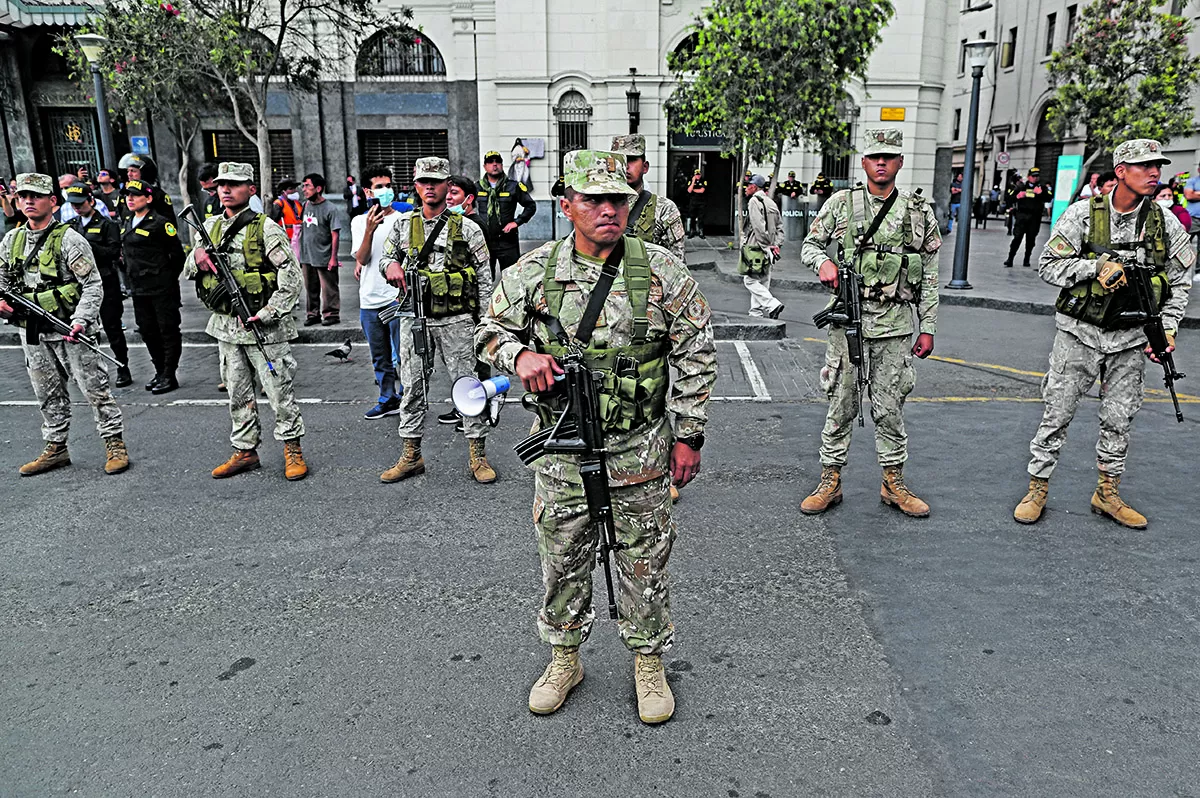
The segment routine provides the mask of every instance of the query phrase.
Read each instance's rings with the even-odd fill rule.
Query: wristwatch
[[[704,433],[697,433],[697,434],[684,438],[679,438],[678,442],[685,444],[695,451],[700,451],[705,443],[705,437]]]

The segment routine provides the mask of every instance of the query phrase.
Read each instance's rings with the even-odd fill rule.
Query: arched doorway
[[[1054,186],[1057,172],[1058,160],[1065,148],[1052,129],[1047,118],[1050,105],[1048,102],[1040,115],[1037,130],[1034,165],[1040,169],[1040,180],[1043,185]]]

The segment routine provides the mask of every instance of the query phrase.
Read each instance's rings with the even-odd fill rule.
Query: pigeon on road
[[[326,353],[326,356],[330,356],[344,362],[351,361],[350,355],[352,348],[352,342],[348,339],[339,347]]]

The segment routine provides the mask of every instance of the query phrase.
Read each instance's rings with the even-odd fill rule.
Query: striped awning
[[[83,24],[89,16],[97,13],[98,9],[91,5],[82,4],[76,0],[0,0],[0,25],[21,28],[36,26],[61,25],[73,26]]]

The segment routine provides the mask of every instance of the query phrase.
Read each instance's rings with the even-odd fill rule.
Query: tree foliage
[[[847,121],[840,118],[838,106],[847,82],[854,77],[865,78],[868,60],[894,10],[890,0],[716,0],[696,18],[694,45],[671,55],[667,62],[680,84],[669,102],[674,126],[692,134],[710,131],[723,137],[730,155],[745,149],[749,158],[761,162],[773,156],[777,167],[785,146],[797,146],[802,139],[827,152],[840,147],[847,137]]]
[[[1200,75],[1200,65],[1188,53],[1188,37],[1193,26],[1184,18],[1160,11],[1161,0],[1096,0],[1081,10],[1078,31],[1070,44],[1054,54],[1048,66],[1051,85],[1056,89],[1047,119],[1061,137],[1080,124],[1086,129],[1087,149],[1093,158],[1101,152],[1111,152],[1119,142],[1132,138],[1153,138],[1165,142],[1176,136],[1191,132],[1195,111],[1190,97]]]

